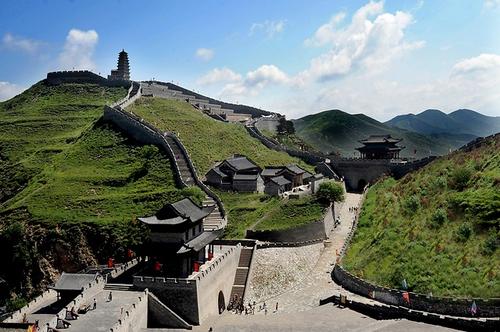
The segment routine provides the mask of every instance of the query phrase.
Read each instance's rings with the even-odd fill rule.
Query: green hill
[[[402,129],[424,134],[437,134],[441,133],[454,134],[465,134],[479,136],[486,136],[500,132],[500,117],[496,117],[486,116],[474,111],[465,109],[461,109],[448,114],[443,113],[442,111],[430,109],[415,115],[414,114],[400,115],[384,123],[385,124]]]
[[[361,214],[357,230],[343,262],[345,267],[356,275],[382,285],[399,288],[403,279],[407,280],[410,288],[414,291],[426,294],[430,292],[435,295],[497,297],[500,293],[500,232],[500,134],[470,152],[458,151],[435,161],[423,168],[397,181],[391,178],[380,181],[369,189]]]
[[[194,109],[190,104],[178,101],[156,98],[141,98],[127,109],[143,118],[161,130],[172,131],[176,133],[186,147],[201,177],[217,162],[230,157],[234,154],[241,154],[248,157],[262,167],[269,165],[281,165],[293,163],[300,164],[311,171],[311,166],[304,163],[298,159],[294,158],[283,152],[278,152],[267,148],[256,139],[252,138],[241,124],[219,122]]]
[[[392,127],[377,121],[363,114],[352,115],[338,110],[332,110],[306,116],[293,121],[296,133],[303,140],[324,153],[337,152],[345,156],[353,156],[356,147],[362,146],[358,141],[374,134],[390,134],[394,137],[403,138],[402,145],[406,147],[402,152],[402,157],[424,157],[430,154],[437,155],[448,153],[450,149],[455,149],[472,140],[476,136],[468,135],[452,135],[448,134],[424,135]],[[414,153],[416,149],[416,156]]]
[[[65,84],[58,86],[48,86],[42,81],[16,97],[0,104],[0,251],[5,259],[0,270],[0,277],[7,281],[13,299],[6,302],[10,310],[23,305],[25,298],[30,298],[46,285],[52,283],[57,271],[75,272],[91,264],[104,263],[108,257],[123,258],[127,248],[134,248],[142,242],[145,233],[134,217],[152,214],[165,203],[174,201],[186,196],[192,196],[200,201],[203,196],[200,190],[192,189],[179,190],[175,186],[169,159],[154,146],[144,146],[132,140],[113,127],[98,120],[103,112],[103,105],[125,97],[126,89],[104,87],[88,84]],[[0,299],[0,306],[6,303]]]

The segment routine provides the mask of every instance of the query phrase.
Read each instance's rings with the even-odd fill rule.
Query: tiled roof
[[[293,173],[297,175],[307,172],[298,166],[294,164],[290,164],[292,165],[287,165],[286,168]]]
[[[253,181],[257,180],[257,179],[259,175],[257,174],[235,174],[233,177],[233,181]]]
[[[52,288],[56,290],[71,290],[78,291],[82,289],[82,287],[87,286],[97,278],[97,274],[87,274],[67,273],[63,272],[60,277]]]
[[[266,176],[276,176],[279,172],[283,170],[284,167],[277,167],[275,168],[271,167],[267,167],[269,168],[265,168],[261,173],[261,176],[265,177]]]
[[[232,167],[238,171],[239,170],[244,170],[253,168],[258,167],[258,166],[243,156],[239,156],[241,157],[236,157],[228,159],[226,159],[226,162]]]
[[[290,184],[291,182],[282,176],[278,176],[280,177],[275,177],[270,179],[270,181],[279,185],[280,186],[287,185],[285,184]]]
[[[213,208],[209,209],[201,208],[188,198],[186,198],[171,204],[167,204],[153,216],[138,219],[147,224],[168,225],[177,225],[189,220],[195,222],[205,217],[212,212]]]

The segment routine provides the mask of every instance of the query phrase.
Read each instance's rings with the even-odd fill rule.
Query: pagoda
[[[122,49],[122,50],[119,54],[117,70],[111,70],[111,75],[108,75],[108,80],[114,80],[129,81],[130,79],[130,70],[129,66],[128,53],[126,52]]]
[[[355,149],[360,152],[362,159],[399,159],[399,153],[405,147],[397,145],[403,139],[394,138],[389,135],[372,135],[367,138],[359,141],[363,146]]]

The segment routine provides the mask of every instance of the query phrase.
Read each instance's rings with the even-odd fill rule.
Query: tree
[[[318,191],[316,195],[319,199],[325,202],[339,202],[344,200],[344,190],[340,183],[332,181],[328,181],[320,184]]]

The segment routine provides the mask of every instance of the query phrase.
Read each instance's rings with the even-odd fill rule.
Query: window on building
[[[186,231],[185,234],[185,240],[188,240],[189,235],[189,231]]]
[[[202,224],[199,224],[199,228],[198,231],[201,232],[202,230]]]
[[[195,232],[196,230],[194,226],[192,229],[192,236],[195,236]]]

